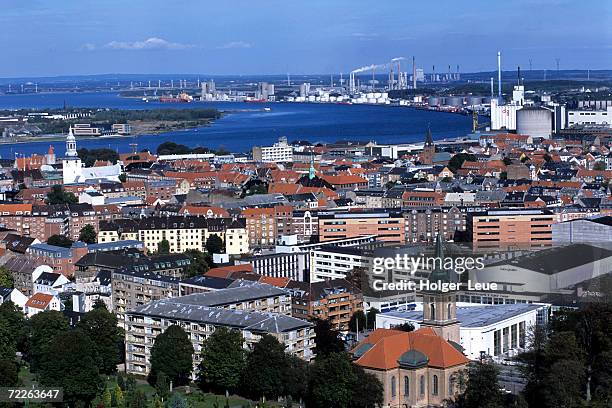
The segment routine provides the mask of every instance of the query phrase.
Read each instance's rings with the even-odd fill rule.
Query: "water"
[[[38,108],[60,108],[64,106],[79,107],[128,109],[199,108],[213,108],[231,112],[210,126],[184,131],[175,131],[157,135],[143,135],[135,137],[117,138],[82,139],[77,141],[78,147],[93,148],[107,147],[124,153],[130,150],[129,143],[138,143],[138,149],[154,149],[164,141],[172,141],[192,147],[203,146],[214,148],[222,147],[233,152],[247,152],[255,145],[270,145],[284,135],[291,141],[299,139],[314,142],[333,142],[338,140],[375,141],[379,143],[400,143],[422,141],[429,124],[435,139],[460,136],[469,133],[471,129],[471,117],[454,114],[410,109],[402,107],[330,104],[202,102],[186,103],[173,103],[145,102],[139,99],[119,97],[116,93],[62,93],[52,94],[0,95],[0,109]],[[0,144],[0,157],[7,158],[19,154],[45,153],[51,143],[55,148],[56,154],[61,156],[65,150],[64,142],[41,141],[18,144]],[[263,107],[270,107],[272,111],[264,112]]]

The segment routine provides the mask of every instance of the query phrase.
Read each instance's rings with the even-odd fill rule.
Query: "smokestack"
[[[416,75],[416,71],[415,58],[414,55],[412,60],[413,70],[413,89],[415,89],[417,88],[416,84],[417,82]]]
[[[491,96],[492,99],[494,96],[494,79],[492,76],[490,79]]]
[[[519,85],[520,87],[521,83],[520,68],[520,66],[519,64],[517,71],[517,85]]]
[[[498,96],[501,103],[502,91],[502,84],[501,61],[501,52],[498,51],[497,55],[498,65]]]

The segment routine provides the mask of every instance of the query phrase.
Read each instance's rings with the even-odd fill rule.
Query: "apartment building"
[[[467,219],[467,227],[468,236],[471,236],[474,248],[503,248],[507,249],[532,247],[552,245],[552,225],[555,221],[552,211],[544,209],[497,209],[471,213]]]
[[[318,218],[319,226],[319,239],[321,242],[339,239],[357,237],[365,235],[376,235],[378,240],[396,243],[405,243],[405,221],[401,213],[388,211],[341,212],[319,212]]]
[[[371,260],[372,256],[371,252],[359,246],[347,247],[322,246],[322,247],[310,250],[310,282],[319,282],[338,279],[344,279],[357,268],[369,268],[371,264]]]
[[[363,297],[361,291],[355,286],[349,282],[343,279],[335,279],[326,281],[310,283],[290,281],[286,288],[291,295],[292,303],[292,316],[297,318],[306,319],[316,318],[324,320],[330,319],[335,330],[342,331],[349,331],[348,325],[351,317],[357,310],[363,310]]]
[[[272,163],[293,162],[293,147],[287,144],[287,138],[280,138],[279,141],[272,146],[263,147],[255,146],[252,150],[253,160],[257,162],[266,163]]]
[[[404,212],[405,224],[405,234],[407,243],[425,242],[433,242],[438,234],[442,234],[445,241],[451,241],[455,239],[456,233],[466,233],[467,213],[466,209],[453,206],[449,207],[413,208]]]
[[[160,242],[164,240],[168,241],[171,253],[181,253],[190,249],[205,251],[206,242],[211,235],[215,234],[228,243],[229,251],[233,254],[247,253],[249,249],[248,242],[246,238],[247,234],[246,225],[240,220],[233,220],[229,218],[208,218],[193,216],[170,216],[166,217],[152,217],[140,219],[119,219],[111,222],[101,221],[98,236],[98,242],[111,242],[125,239],[129,239],[142,241],[148,251],[156,251]]]
[[[147,271],[136,270],[129,268],[124,268],[113,271],[111,275],[112,301],[115,313],[120,323],[125,322],[125,315],[128,310],[139,306],[144,305],[156,300],[177,297],[179,294],[179,283],[180,279],[176,277],[162,275]]]
[[[275,210],[272,208],[248,208],[242,211],[241,215],[246,221],[246,228],[250,247],[261,246],[271,246],[275,244],[277,235]]]
[[[253,272],[260,275],[277,278],[279,277],[299,281],[307,281],[309,274],[309,266],[306,253],[274,253],[251,257],[241,258],[235,261],[236,265],[248,264],[253,267]]]
[[[227,307],[207,306],[210,302],[207,298],[211,296],[219,297],[218,292],[199,293],[171,299],[156,300],[128,311],[125,318],[126,332],[126,372],[134,374],[147,375],[150,369],[150,352],[156,337],[171,325],[179,325],[186,331],[194,346],[193,365],[195,371],[199,363],[203,343],[219,326],[239,330],[244,339],[245,348],[257,342],[265,334],[272,335],[286,346],[286,350],[308,361],[313,357],[315,332],[311,323],[287,315]],[[240,297],[231,294],[232,289],[225,289],[227,296],[234,297],[235,302],[241,302]],[[249,297],[256,293],[261,289],[249,288]]]

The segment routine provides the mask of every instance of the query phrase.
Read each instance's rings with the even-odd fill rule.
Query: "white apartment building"
[[[252,151],[253,155],[253,159],[257,162],[267,163],[278,162],[293,162],[293,147],[288,144],[286,137],[281,137],[278,142],[271,146],[263,147],[255,146]]]

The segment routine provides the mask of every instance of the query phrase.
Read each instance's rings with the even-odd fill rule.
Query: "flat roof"
[[[491,305],[471,306],[465,306],[457,307],[457,318],[460,323],[460,327],[467,328],[472,328],[487,327],[506,320],[544,307],[545,305],[520,303],[514,304]],[[385,316],[395,317],[418,322],[423,320],[423,311],[390,311],[379,314]]]

